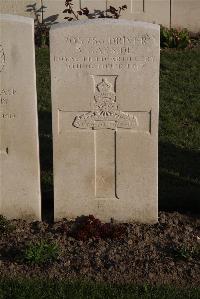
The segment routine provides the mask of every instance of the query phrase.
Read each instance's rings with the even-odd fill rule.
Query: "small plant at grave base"
[[[10,223],[4,216],[0,215],[0,233],[8,233],[13,231],[14,229],[15,231],[15,226],[10,224]]]
[[[199,259],[200,259],[200,246],[196,247],[194,247],[190,248],[190,249],[184,246],[181,246],[173,248],[173,252],[175,256],[177,259],[181,259],[186,260],[190,258]]]
[[[84,16],[88,18],[88,19],[105,18],[111,18],[118,19],[121,15],[122,11],[126,10],[127,9],[127,5],[123,5],[117,8],[111,6],[107,9],[103,10],[95,10],[94,12],[90,12],[88,8],[87,7],[83,8],[78,9],[80,10],[75,11],[73,8],[73,1],[71,0],[66,0],[65,3],[66,9],[62,12],[68,14],[64,19],[69,20],[67,21],[79,20],[80,16]]]
[[[90,216],[85,216],[77,217],[69,232],[69,236],[70,236],[80,241],[85,241],[89,239],[120,239],[126,232],[126,231],[125,227],[120,224],[105,223],[101,223],[100,219],[96,219],[93,215],[88,215]]]
[[[22,255],[22,259],[26,261],[27,263],[40,265],[42,264],[46,264],[54,261],[57,260],[57,259],[59,255],[59,247],[54,243],[48,243],[44,241],[42,241],[34,244],[30,244],[24,251]]]
[[[172,48],[183,49],[187,47],[191,44],[191,42],[188,30],[187,29],[179,30],[172,28],[169,29],[163,26],[161,26],[160,29],[160,38],[161,48]]]

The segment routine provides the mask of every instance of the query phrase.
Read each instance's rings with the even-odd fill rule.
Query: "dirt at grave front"
[[[117,238],[109,239],[90,238],[84,241],[75,239],[69,235],[71,228],[74,223],[65,220],[53,224],[49,224],[42,222],[36,222],[30,223],[20,220],[16,220],[9,222],[16,227],[13,231],[0,233],[0,277],[18,278],[21,277],[33,277],[65,279],[84,279],[96,281],[103,281],[113,283],[131,283],[170,284],[181,286],[196,286],[200,284],[200,218],[196,215],[184,215],[177,213],[170,213],[160,212],[159,217],[159,223],[153,225],[135,224],[122,224],[123,230],[122,235]],[[54,242],[59,246],[59,255],[56,261],[44,264],[33,265],[17,258],[17,256],[31,243],[36,243],[42,240],[46,240],[50,243]]]

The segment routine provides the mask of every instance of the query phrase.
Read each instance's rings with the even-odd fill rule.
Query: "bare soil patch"
[[[73,238],[70,234],[74,222],[65,220],[52,224],[41,222],[30,222],[19,220],[9,221],[15,228],[12,232],[0,232],[0,277],[19,278],[31,278],[35,277],[65,279],[83,279],[101,282],[118,283],[132,283],[141,284],[145,283],[156,284],[172,284],[178,286],[198,286],[200,282],[200,218],[196,215],[185,215],[178,213],[173,213],[159,212],[159,221],[156,225],[132,224],[120,224],[121,235],[103,238],[91,237],[84,241]],[[22,251],[31,243],[35,243],[45,240],[50,243],[52,242],[57,244],[59,249],[59,255],[56,261],[39,265],[32,264],[18,258]]]

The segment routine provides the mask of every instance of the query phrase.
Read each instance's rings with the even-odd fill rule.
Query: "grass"
[[[28,263],[38,265],[46,264],[51,262],[56,261],[59,255],[59,249],[57,245],[57,244],[42,241],[40,242],[35,244],[31,244],[27,247],[23,253],[22,257],[22,261],[23,260]]]
[[[4,216],[0,215],[0,234],[4,233],[8,233],[13,231],[14,229],[15,231],[15,227],[12,225],[10,223]]]
[[[200,192],[200,113],[200,74],[199,70],[200,60],[200,50],[186,50],[184,51],[166,51],[162,52],[161,57],[160,92],[160,117],[159,140],[159,201],[160,209],[165,210],[171,210],[199,212],[200,208],[199,196]]]
[[[172,249],[174,257],[177,259],[182,260],[187,260],[191,258],[200,259],[200,246],[198,243],[196,246],[191,248],[187,248],[186,246],[182,245],[176,248],[174,248]]]
[[[53,281],[31,280],[0,280],[0,299],[6,298],[7,299],[23,299],[27,298],[32,299],[62,299],[66,298],[73,299],[133,299],[155,299],[196,299],[200,298],[200,288],[180,289],[168,286],[162,287],[154,287],[147,285],[140,286],[126,285],[119,285],[97,284],[93,283],[69,282]]]
[[[159,209],[167,211],[194,212],[200,212],[200,203],[199,199],[200,189],[200,82],[200,74],[199,70],[200,60],[200,52],[197,48],[196,50],[170,50],[161,52],[160,91],[160,116],[159,139]],[[43,204],[44,216],[52,217],[53,206],[52,157],[52,138],[51,115],[50,77],[49,56],[49,49],[38,49],[36,53],[38,97],[41,163],[42,175]]]

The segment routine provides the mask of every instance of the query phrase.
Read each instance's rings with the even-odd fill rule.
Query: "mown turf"
[[[200,298],[200,288],[180,289],[168,286],[162,287],[154,287],[146,285],[141,286],[123,285],[113,285],[89,283],[71,282],[52,281],[30,280],[0,280],[0,299],[62,299],[66,298],[73,299],[134,299],[187,299],[196,299]]]
[[[196,50],[170,50],[161,52],[160,91],[160,115],[159,138],[159,209],[170,211],[181,211],[200,212],[200,202],[199,198],[200,194],[200,73],[199,69],[200,63],[200,52],[197,48]],[[43,200],[44,214],[52,215],[53,205],[52,161],[52,140],[51,117],[50,75],[49,64],[49,49],[39,49],[36,54],[37,71],[38,100],[40,131],[40,142],[42,177]]]
[[[200,190],[200,74],[199,70],[200,60],[200,50],[174,51],[161,52],[160,92],[160,115],[159,138],[159,207],[163,210],[172,210],[198,212],[200,211],[200,202],[199,198]]]

